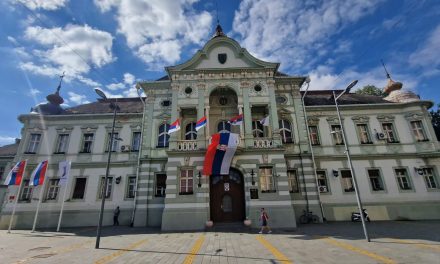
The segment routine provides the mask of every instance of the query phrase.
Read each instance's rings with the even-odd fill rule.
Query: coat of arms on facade
[[[225,53],[221,53],[219,54],[218,55],[218,61],[222,64],[224,64],[226,62],[227,58],[227,54]]]

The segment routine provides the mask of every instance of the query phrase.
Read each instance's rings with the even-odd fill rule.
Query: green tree
[[[436,111],[432,110],[431,111],[432,120],[431,121],[437,138],[440,142],[440,104],[437,105],[437,109]]]
[[[367,85],[362,88],[355,91],[356,94],[370,95],[381,96],[386,96],[386,95],[383,91],[383,90],[373,85]]]

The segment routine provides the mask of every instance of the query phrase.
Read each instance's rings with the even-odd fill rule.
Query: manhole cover
[[[34,256],[31,258],[48,258],[57,254],[53,253],[50,253],[48,254],[43,254]]]
[[[37,247],[35,248],[30,249],[27,251],[39,251],[47,249],[50,249],[52,247]]]

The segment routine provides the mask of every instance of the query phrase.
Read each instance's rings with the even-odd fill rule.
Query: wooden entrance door
[[[231,222],[244,220],[245,216],[244,186],[242,174],[238,170],[230,168],[230,175],[210,175],[210,204],[211,220],[215,222]]]

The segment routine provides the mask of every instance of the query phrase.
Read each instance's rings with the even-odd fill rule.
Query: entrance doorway
[[[232,222],[245,220],[245,208],[244,185],[243,175],[237,169],[231,168],[229,174],[230,175],[210,175],[210,204],[211,220],[215,222]]]

